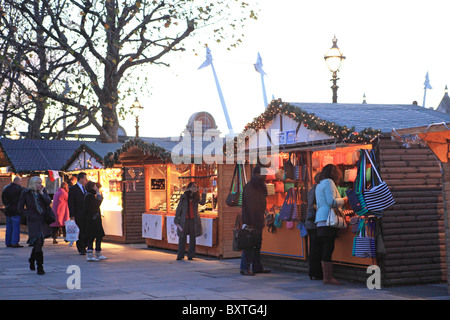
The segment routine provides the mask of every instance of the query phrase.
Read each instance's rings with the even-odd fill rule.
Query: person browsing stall
[[[179,237],[177,260],[184,260],[187,235],[189,235],[188,260],[192,260],[195,256],[196,241],[196,237],[200,236],[203,232],[200,217],[198,213],[198,205],[204,205],[206,202],[206,193],[204,189],[201,199],[198,190],[198,185],[194,182],[190,182],[187,187],[185,192],[181,196],[176,211],[174,222],[177,227],[177,233]]]
[[[341,283],[333,277],[333,269],[332,256],[335,245],[335,239],[337,235],[337,229],[333,227],[327,226],[326,222],[328,218],[331,208],[336,208],[341,207],[348,203],[348,197],[343,198],[342,199],[336,186],[337,186],[342,178],[342,174],[338,167],[332,164],[328,164],[323,168],[319,179],[320,181],[317,186],[315,192],[317,207],[316,215],[317,239],[322,247],[322,253],[321,262],[323,273],[323,284],[334,284],[339,285]]]

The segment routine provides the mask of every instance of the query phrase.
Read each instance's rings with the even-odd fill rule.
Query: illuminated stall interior
[[[113,151],[123,144],[115,144],[90,143],[81,145],[73,154],[64,167],[65,174],[69,176],[76,175],[80,172],[86,172],[88,180],[95,182],[100,182],[102,187],[101,192],[104,198],[101,206],[102,222],[106,235],[104,240],[117,240],[123,237],[122,200],[122,193],[128,184],[123,181],[123,173],[121,168],[104,168],[103,161],[103,157],[109,152]]]
[[[245,127],[244,134],[248,136],[245,144],[249,154],[265,155],[275,153],[278,158],[278,171],[269,175],[266,181],[268,189],[267,212],[276,217],[279,213],[290,188],[294,188],[298,210],[300,217],[299,221],[281,221],[281,225],[275,228],[266,226],[263,231],[263,238],[261,251],[263,260],[272,264],[295,265],[294,268],[307,269],[308,249],[307,236],[300,236],[300,228],[302,220],[306,217],[307,203],[307,193],[314,182],[314,176],[328,164],[335,164],[342,173],[342,182],[338,189],[344,198],[346,189],[351,188],[356,177],[356,163],[359,157],[359,149],[372,149],[370,141],[374,136],[360,134],[351,129],[320,119],[288,104],[275,100],[268,107],[266,111]],[[374,259],[368,258],[357,258],[352,256],[352,245],[354,234],[349,229],[340,234],[335,243],[333,258],[334,263],[356,266],[367,266],[374,263]],[[288,162],[293,165],[297,173],[294,177],[285,177],[284,168]],[[351,208],[345,208],[348,222],[354,214]],[[252,138],[251,130],[259,136],[258,140]],[[266,132],[260,135],[261,130]],[[371,129],[366,131],[372,133]]]
[[[218,199],[218,167],[214,164],[175,164],[171,162],[170,153],[166,150],[171,150],[176,143],[164,138],[153,138],[150,143],[144,139],[135,138],[126,143],[114,153],[110,155],[110,166],[121,167],[128,174],[132,170],[141,175],[139,189],[136,185],[136,191],[128,191],[123,194],[125,204],[124,209],[126,217],[132,209],[136,220],[141,217],[141,228],[133,231],[144,239],[149,247],[176,249],[178,241],[175,229],[173,225],[173,220],[179,200],[189,182],[194,181],[198,184],[201,192],[206,191],[206,204],[199,207],[200,216],[204,225],[204,232],[203,239],[196,239],[199,246],[198,252],[210,255],[215,255],[217,250]]]

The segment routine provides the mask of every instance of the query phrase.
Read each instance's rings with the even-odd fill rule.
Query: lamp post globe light
[[[20,139],[21,135],[20,134],[15,127],[14,130],[10,132],[10,139],[15,140],[16,140]]]
[[[143,109],[143,108],[137,98],[137,96],[131,107],[131,110],[135,117],[136,121],[136,138],[139,137],[139,118]]]
[[[329,69],[332,73],[332,77],[331,81],[333,82],[332,88],[333,94],[332,102],[337,104],[337,88],[338,90],[337,81],[340,78],[337,78],[337,73],[340,69],[343,63],[346,58],[342,53],[337,45],[337,40],[335,35],[332,40],[333,44],[324,57],[326,63]]]

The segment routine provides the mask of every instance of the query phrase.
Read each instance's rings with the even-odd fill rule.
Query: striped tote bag
[[[357,235],[354,237],[353,242],[352,254],[354,257],[365,258],[374,258],[376,255],[376,248],[375,239],[371,236],[366,235],[366,227],[364,219],[361,219],[360,221]]]
[[[366,150],[364,150],[367,158],[371,162],[372,166],[372,171],[377,175],[378,179],[378,185],[374,186],[370,189],[364,191],[364,197],[367,208],[371,211],[379,211],[384,210],[396,203],[387,185],[381,178],[371,158]]]

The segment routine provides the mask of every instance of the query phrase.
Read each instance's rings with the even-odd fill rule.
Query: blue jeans
[[[6,246],[18,244],[20,239],[20,228],[21,216],[19,215],[17,216],[6,216],[6,227],[5,242]]]
[[[260,258],[260,250],[252,249],[250,250],[242,250],[242,254],[241,258],[240,269],[242,271],[250,271],[250,265],[252,266],[252,270],[251,270],[253,273],[261,271],[264,269],[261,263]]]

